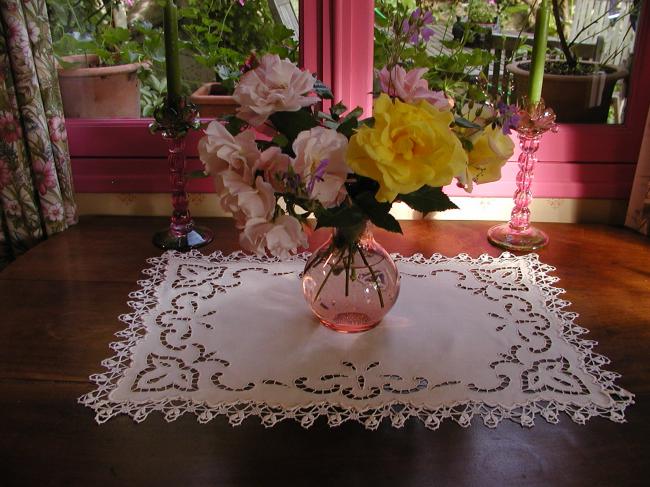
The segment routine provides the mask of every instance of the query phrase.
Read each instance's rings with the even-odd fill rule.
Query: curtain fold
[[[60,93],[45,0],[1,0],[0,5],[0,210],[0,266],[47,237],[65,229],[77,221],[69,153]]]
[[[628,208],[625,225],[647,236],[650,236],[650,112],[649,110],[646,120],[644,135],[641,146]]]

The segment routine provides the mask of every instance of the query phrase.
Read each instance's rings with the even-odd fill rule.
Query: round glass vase
[[[390,255],[373,237],[370,223],[364,223],[357,226],[338,228],[334,230],[328,241],[315,251],[305,265],[302,282],[304,296],[313,312],[323,325],[336,331],[346,333],[362,332],[374,328],[391,309],[398,298],[400,286],[400,276],[396,266]]]

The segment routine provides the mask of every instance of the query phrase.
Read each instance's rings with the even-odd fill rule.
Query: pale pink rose
[[[235,201],[235,209],[232,209],[238,228],[244,228],[246,222],[252,219],[263,219],[267,221],[272,220],[276,205],[276,200],[273,188],[269,183],[265,182],[261,176],[257,176],[254,186],[247,189],[240,187],[232,188],[233,192],[230,193]]]
[[[50,189],[55,187],[57,183],[57,179],[53,163],[45,161],[42,159],[38,158],[33,161],[32,166],[34,177],[36,187],[41,195],[45,195],[48,191]]]
[[[240,243],[244,249],[255,253],[258,255],[264,255],[267,249],[273,255],[282,258],[287,258],[291,253],[295,253],[299,247],[307,247],[307,238],[299,221],[294,217],[287,215],[281,215],[272,223],[260,218],[249,220],[240,236]]]
[[[228,169],[235,172],[251,186],[253,182],[254,167],[261,155],[255,141],[255,134],[251,131],[245,131],[233,137],[220,122],[212,121],[205,130],[205,135],[199,140],[198,147],[199,156],[207,172],[216,176],[221,172]]]
[[[54,116],[48,119],[48,125],[49,129],[50,137],[53,142],[63,141],[67,139],[67,134],[65,124],[63,118],[58,116]]]
[[[233,98],[240,106],[236,115],[253,126],[261,126],[274,112],[295,111],[318,102],[319,98],[315,96],[304,96],[313,90],[314,79],[308,71],[302,71],[289,60],[282,60],[276,55],[268,54],[259,59],[259,66],[243,75],[234,91]]]
[[[261,256],[266,255],[266,235],[273,226],[273,224],[262,218],[255,219],[252,219],[247,222],[239,238],[240,244],[243,249]]]
[[[422,77],[427,70],[426,68],[419,68],[413,69],[407,72],[403,67],[397,65],[389,71],[385,66],[379,73],[379,79],[382,91],[393,97],[399,97],[403,102],[410,103],[415,103],[422,100],[426,101],[440,110],[447,110],[453,107],[453,99],[448,98],[442,91],[433,91],[429,90],[428,83]]]
[[[264,172],[265,180],[269,182],[277,192],[284,192],[286,189],[284,182],[284,176],[286,174],[291,163],[291,158],[287,155],[282,153],[281,148],[274,146],[263,151],[259,160],[255,167],[256,171],[260,170]]]
[[[12,143],[16,141],[22,137],[22,133],[21,126],[19,121],[15,119],[13,113],[9,112],[0,112],[0,138],[8,144]]]
[[[292,146],[294,152],[296,156],[293,165],[294,172],[298,175],[305,184],[310,197],[318,200],[325,208],[336,206],[342,202],[346,195],[344,184],[350,169],[347,165],[345,160],[348,142],[346,137],[334,130],[321,127],[316,127],[308,131],[301,132],[297,137]]]
[[[54,203],[43,205],[45,216],[48,220],[55,222],[64,220],[64,210],[62,204],[59,202],[54,202]]]
[[[282,215],[275,219],[273,227],[266,233],[266,245],[270,253],[283,259],[289,257],[289,255],[296,252],[299,247],[306,247],[308,243],[300,222],[295,218],[289,215]]]
[[[0,190],[7,186],[12,180],[12,176],[10,171],[8,165],[5,160],[0,158]]]

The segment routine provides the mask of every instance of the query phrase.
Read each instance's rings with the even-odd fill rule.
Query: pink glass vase
[[[323,325],[339,332],[348,333],[362,332],[377,326],[385,315],[390,311],[397,299],[400,287],[400,277],[396,266],[390,255],[373,237],[369,223],[357,226],[336,229],[327,242],[315,251],[304,267],[302,282],[304,296],[313,312]]]

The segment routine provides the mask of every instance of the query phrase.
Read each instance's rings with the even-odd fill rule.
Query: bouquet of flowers
[[[401,232],[399,222],[389,213],[394,202],[402,201],[415,210],[424,213],[456,208],[441,188],[455,181],[469,192],[473,185],[498,180],[502,166],[512,156],[514,144],[506,134],[513,114],[482,103],[468,103],[461,107],[454,107],[454,100],[441,91],[431,91],[423,77],[425,69],[405,69],[397,63],[378,72],[381,90],[374,102],[373,117],[361,119],[361,109],[348,110],[342,103],[334,104],[327,114],[318,110],[317,104],[324,99],[332,99],[332,93],[308,72],[275,55],[265,55],[258,60],[255,67],[243,75],[233,95],[240,107],[236,115],[228,118],[225,124],[215,120],[209,124],[198,146],[200,157],[208,173],[213,176],[222,207],[234,215],[243,248],[256,253],[284,257],[307,245],[305,226],[310,218],[315,218],[316,227],[357,228],[367,221],[392,232]]]

